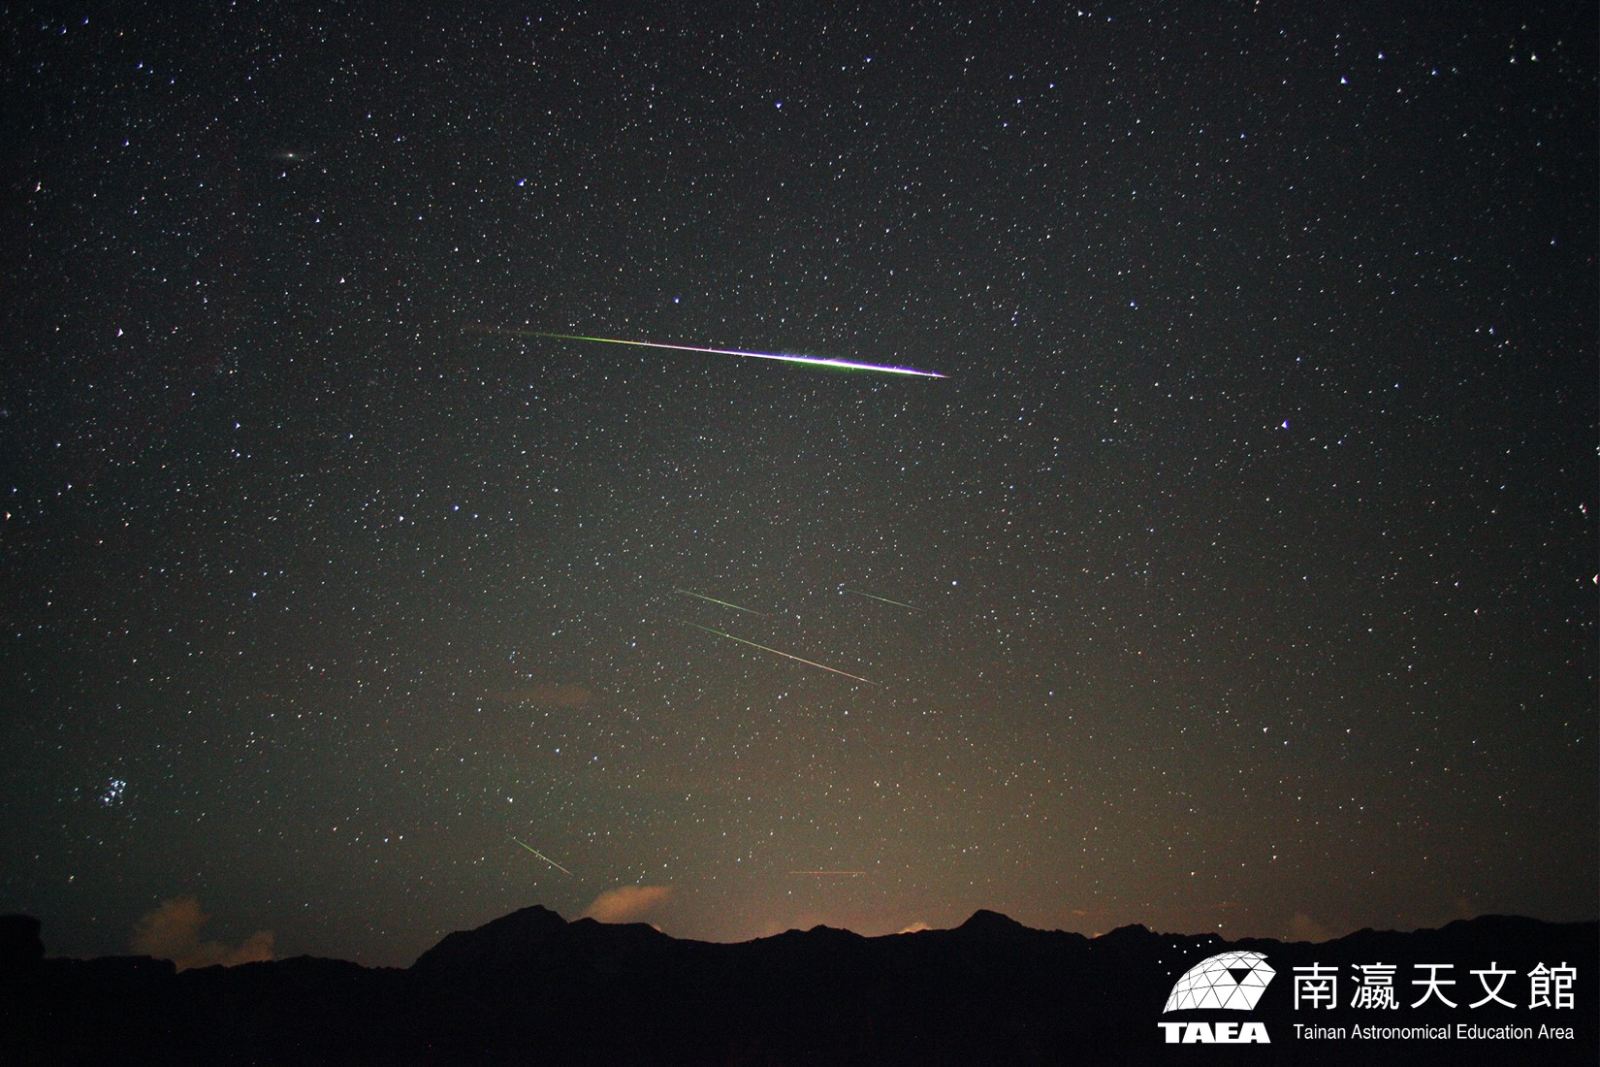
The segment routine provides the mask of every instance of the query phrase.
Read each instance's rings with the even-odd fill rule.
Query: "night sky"
[[[20,4],[4,10],[0,473],[0,909],[39,915],[52,955],[156,951],[161,927],[205,954],[312,954],[404,965],[441,936],[533,903],[724,941],[824,923],[877,935],[994,908],[1030,925],[1097,933],[1131,921],[1182,932],[1318,937],[1495,912],[1592,920],[1597,901],[1597,30],[1594,4],[1066,4],[709,5],[627,13],[612,5]],[[536,336],[542,332],[834,358],[938,372],[918,377]]]

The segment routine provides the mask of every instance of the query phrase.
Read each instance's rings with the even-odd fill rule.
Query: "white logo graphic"
[[[1260,952],[1232,951],[1207,958],[1186,971],[1174,985],[1162,1013],[1184,1010],[1218,1010],[1249,1011],[1253,1009],[1276,973]],[[1264,1024],[1258,1021],[1209,1023],[1204,1021],[1184,1022],[1158,1022],[1166,1043],[1271,1043]]]
[[[1200,1010],[1219,1009],[1248,1011],[1253,1009],[1276,973],[1261,953],[1247,951],[1231,951],[1207,958],[1185,972],[1174,985],[1162,1013],[1190,1009]]]

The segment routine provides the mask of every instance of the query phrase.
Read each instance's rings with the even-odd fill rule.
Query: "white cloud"
[[[623,886],[601,892],[585,911],[584,915],[602,922],[613,923],[636,921],[670,898],[672,890],[671,886]]]
[[[137,920],[129,943],[136,952],[173,961],[180,970],[217,964],[231,966],[243,963],[271,961],[274,957],[274,934],[270,931],[258,931],[234,947],[215,941],[200,942],[198,933],[209,917],[202,911],[197,898],[191,895],[166,900]]]

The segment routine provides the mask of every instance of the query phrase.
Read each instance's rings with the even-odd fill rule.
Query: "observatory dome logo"
[[[1276,973],[1261,952],[1231,951],[1208,957],[1187,970],[1173,985],[1162,1014],[1180,1011],[1253,1011]],[[1264,1023],[1254,1020],[1245,1022],[1163,1021],[1159,1023],[1166,1043],[1270,1043]]]

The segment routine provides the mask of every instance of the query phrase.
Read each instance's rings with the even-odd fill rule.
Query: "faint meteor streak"
[[[876,687],[881,687],[878,683],[823,664],[800,657],[721,631],[686,621],[684,624],[711,634],[743,644],[807,665],[827,671]]]
[[[787,872],[791,875],[821,877],[848,877],[852,878],[864,876],[866,872],[862,870],[794,870]]]
[[[841,586],[841,590],[845,593],[862,597],[907,609],[919,613],[921,609],[913,605],[862,591]]]
[[[762,359],[856,371],[866,371],[929,378],[946,378],[944,374],[912,368],[891,366],[812,356],[768,353],[710,347],[682,345],[571,334],[504,327],[481,326],[485,332],[514,336],[577,341],[710,354],[721,354],[747,358]]]
[[[551,866],[561,871],[569,876],[572,876],[572,872],[549,858],[542,853],[512,836],[511,839],[517,844]]]
[[[679,588],[673,592],[695,598],[735,610],[755,615],[761,617],[767,617],[764,613],[725,601],[683,589]]]

